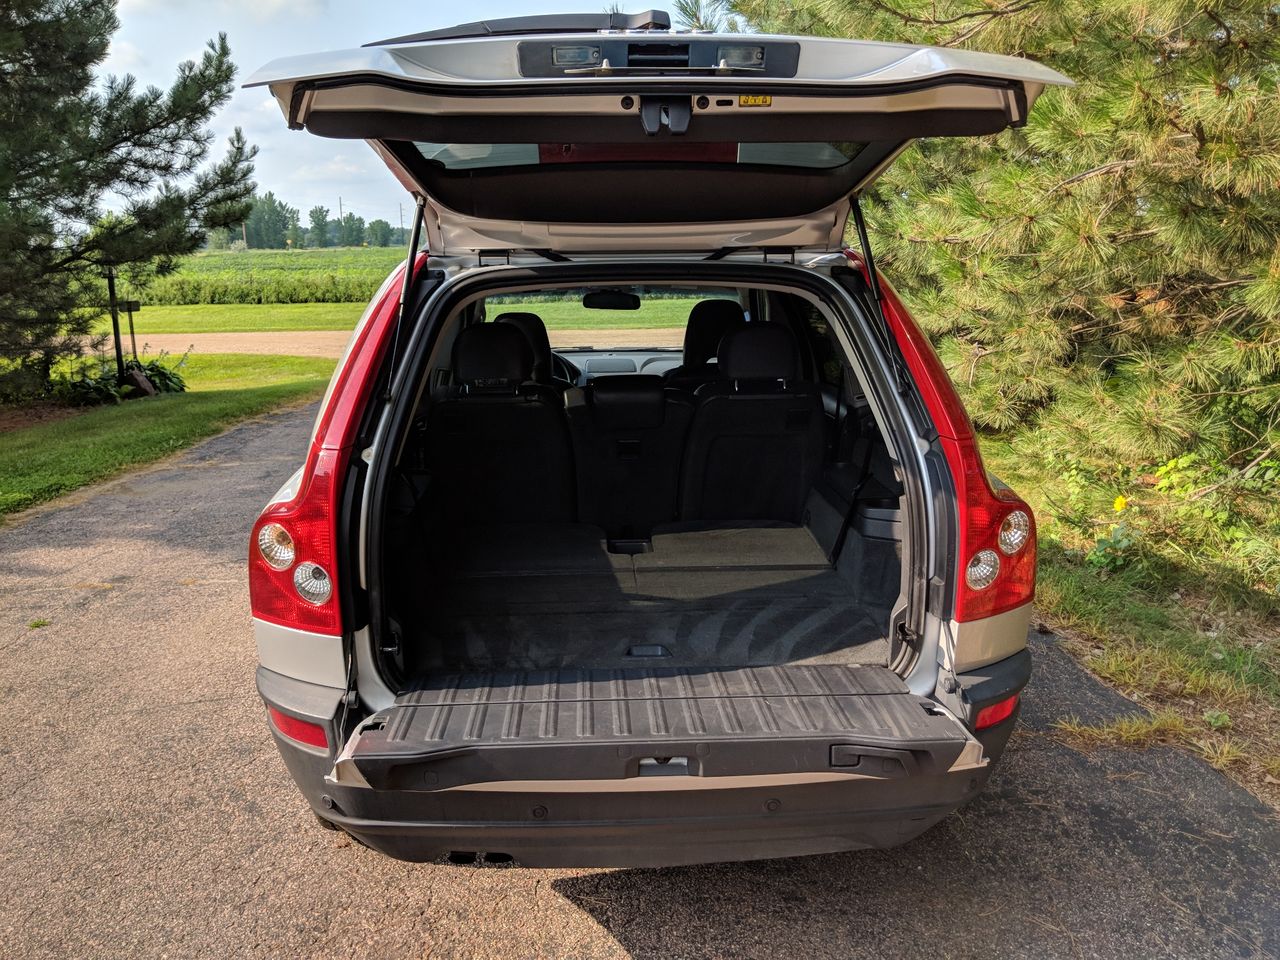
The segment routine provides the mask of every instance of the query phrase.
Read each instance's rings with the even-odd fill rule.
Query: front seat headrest
[[[728,334],[720,344],[718,355],[720,377],[735,380],[793,380],[797,374],[798,351],[795,339],[790,330],[782,324],[757,322],[746,325]]]
[[[532,351],[525,336],[512,324],[481,323],[464,328],[458,335],[453,346],[452,363],[455,379],[471,387],[513,387],[529,379],[533,363]]]
[[[686,369],[700,367],[716,357],[719,344],[729,332],[744,324],[744,315],[741,306],[734,301],[722,299],[701,300],[691,309],[686,328],[683,346],[683,364]]]
[[[540,383],[550,383],[552,379],[552,352],[546,327],[542,319],[537,314],[526,312],[508,312],[498,316],[494,322],[500,324],[508,324],[517,328],[525,337],[531,349],[533,360],[531,379]]]
[[[606,430],[619,431],[653,429],[663,426],[665,416],[666,396],[664,382],[660,376],[643,374],[620,374],[597,377],[591,380],[587,389],[592,411],[598,426]]]

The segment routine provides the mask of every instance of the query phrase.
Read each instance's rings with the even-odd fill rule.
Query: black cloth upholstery
[[[798,351],[794,336],[786,326],[776,323],[752,323],[732,331],[721,340],[718,350],[718,369],[720,378],[734,380],[794,380],[798,371]]]
[[[608,375],[591,380],[582,390],[569,391],[567,409],[573,439],[579,491],[579,521],[603,527],[610,538],[646,538],[655,524],[670,522],[675,517],[681,456],[693,408],[688,396],[666,388],[658,375]]]
[[[698,389],[696,409],[685,450],[680,497],[681,520],[705,523],[752,521],[801,522],[805,501],[820,468],[825,449],[823,405],[818,385],[794,380],[799,353],[790,330],[779,324],[749,324],[725,337],[719,349],[721,378]]]
[[[715,362],[719,345],[728,333],[744,325],[743,311],[735,301],[717,299],[698,301],[691,310],[685,331],[682,364],[665,374],[668,385],[691,391],[717,377]]]
[[[452,358],[454,380],[468,387],[493,388],[508,387],[514,391],[519,384],[530,379],[533,363],[533,354],[525,336],[515,326],[492,324],[477,324],[460,330],[453,347]]]
[[[537,314],[526,312],[508,312],[498,316],[494,322],[498,324],[505,324],[515,327],[524,335],[531,349],[533,361],[529,379],[542,384],[551,384],[553,380],[552,352],[546,327],[542,319]]]
[[[458,524],[564,522],[575,518],[575,483],[571,444],[561,395],[556,391],[526,383],[532,366],[532,353],[523,334],[512,325],[484,323],[461,330],[453,348],[454,379],[462,384],[459,394],[433,404],[428,427],[428,461],[435,495],[449,505],[450,520]]]

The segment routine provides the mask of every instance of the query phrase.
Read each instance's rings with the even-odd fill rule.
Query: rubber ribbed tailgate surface
[[[644,740],[836,734],[856,731],[908,739],[927,715],[897,676],[884,668],[858,668],[836,665],[745,668],[732,670],[659,669],[635,670],[577,670],[459,674],[434,678],[430,685],[406,695],[389,713],[385,734],[388,744],[449,745],[482,742],[557,742],[595,737]],[[892,695],[905,695],[905,704]]]

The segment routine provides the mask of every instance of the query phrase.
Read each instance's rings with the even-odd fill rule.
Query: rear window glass
[[[690,311],[700,299],[726,299],[743,304],[738,291],[724,288],[693,288],[651,287],[640,285],[622,285],[603,288],[563,289],[498,295],[485,298],[482,316],[491,320],[507,312],[526,312],[538,315],[550,330],[608,329],[638,331],[632,339],[638,344],[668,347],[679,345]],[[586,294],[602,292],[630,295],[636,298],[634,309],[623,307],[616,301],[611,309],[584,305]],[[639,335],[639,331],[650,331],[653,335],[649,340]]]
[[[424,158],[449,170],[467,170],[566,163],[626,163],[649,162],[734,164],[831,170],[844,166],[859,154],[866,145],[852,142],[703,143],[674,141],[662,141],[651,144],[509,143],[492,144],[415,142],[414,146]]]

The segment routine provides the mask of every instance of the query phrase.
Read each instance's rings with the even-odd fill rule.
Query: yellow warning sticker
[[[739,107],[769,107],[772,103],[772,97],[769,95],[739,95]]]

